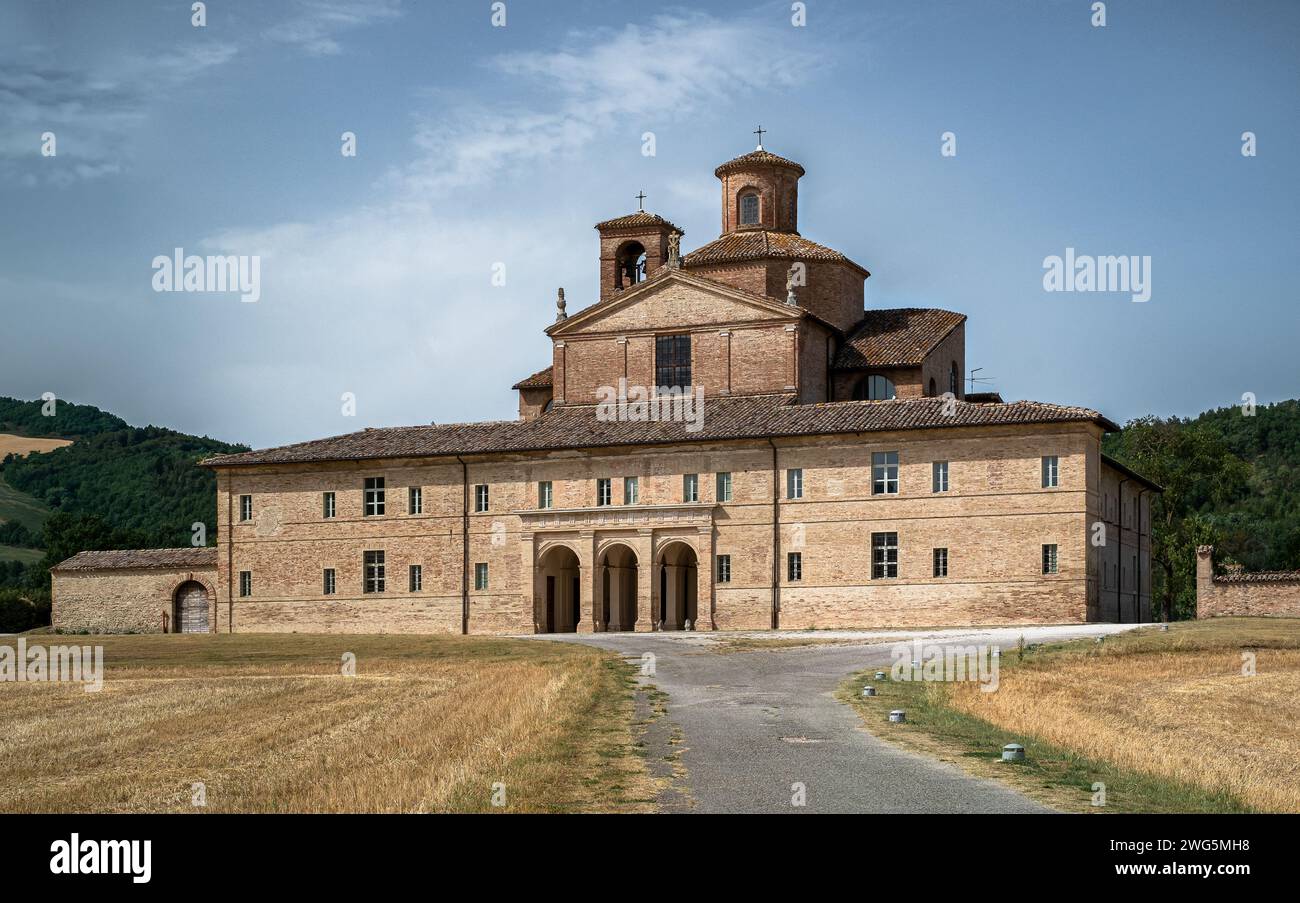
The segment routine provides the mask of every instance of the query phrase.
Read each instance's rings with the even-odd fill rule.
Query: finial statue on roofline
[[[677,231],[669,232],[667,243],[667,266],[674,269],[679,268],[681,264],[680,255],[680,241],[682,233]]]
[[[557,313],[556,322],[564,321],[567,317],[565,293],[563,287],[559,287],[556,301]]]

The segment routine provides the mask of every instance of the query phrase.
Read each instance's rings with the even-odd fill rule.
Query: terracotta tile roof
[[[750,168],[756,165],[776,166],[793,169],[802,177],[805,173],[804,168],[798,163],[764,150],[759,149],[735,158],[722,164],[715,169],[715,176],[720,178],[727,173],[734,171]]]
[[[664,225],[682,234],[685,232],[671,222],[658,215],[643,211],[633,213],[597,223],[595,228],[599,230]]]
[[[964,397],[967,402],[974,403],[1004,403],[1000,393],[993,391],[987,391],[985,392],[967,392]]]
[[[195,548],[89,551],[80,552],[55,566],[52,570],[84,570],[150,568],[198,568],[215,567],[217,562],[217,551],[215,547]]]
[[[705,400],[702,429],[688,433],[685,423],[666,421],[631,422],[597,418],[597,405],[563,405],[536,419],[375,429],[270,449],[216,456],[201,463],[210,467],[537,451],[855,433],[916,429],[1044,423],[1092,422],[1111,432],[1120,428],[1095,410],[1026,401],[997,405],[956,402],[956,413],[943,413],[944,398],[931,398],[885,401],[852,401],[798,405],[792,395],[759,396],[711,397]]]
[[[853,266],[867,273],[865,269],[839,252],[806,239],[794,233],[772,231],[761,229],[743,229],[723,235],[684,256],[682,262],[684,267],[745,260],[782,259],[842,262]]]
[[[921,308],[866,310],[863,322],[854,329],[836,357],[834,367],[847,369],[873,367],[919,366],[926,355],[955,328],[966,320],[966,315],[939,309]]]
[[[549,366],[516,383],[512,388],[515,389],[523,389],[551,387],[553,384],[553,367]]]

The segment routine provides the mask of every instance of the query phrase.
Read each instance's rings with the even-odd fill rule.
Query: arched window
[[[740,201],[740,221],[742,225],[756,225],[760,223],[759,214],[759,194],[750,192],[742,195]]]
[[[645,279],[646,250],[640,242],[630,241],[620,247],[616,255],[614,281],[616,289],[622,289],[637,284]]]
[[[949,376],[949,391],[957,398],[960,383],[958,367],[955,361],[951,365]]]
[[[853,400],[890,400],[896,398],[896,389],[890,378],[877,374],[871,374],[858,381],[854,386],[853,395]]]

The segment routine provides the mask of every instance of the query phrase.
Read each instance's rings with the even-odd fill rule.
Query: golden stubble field
[[[3,433],[0,433],[0,460],[10,453],[24,456],[33,452],[45,452],[73,444],[71,440],[42,438],[32,438]]]
[[[1258,811],[1300,812],[1300,619],[1226,619],[1175,625],[1168,632],[1150,631],[1108,639],[1098,648],[1092,644],[1079,645],[1003,670],[998,692],[982,694],[974,684],[951,684],[950,706],[1019,733],[1032,734],[1085,756],[1215,791],[1227,791]],[[1253,656],[1254,675],[1243,674],[1243,653]]]
[[[549,642],[432,636],[183,636],[91,637],[28,636],[28,644],[103,644],[105,664],[103,691],[89,694],[77,685],[0,683],[0,812],[443,812],[646,811],[654,808],[655,785],[634,747],[630,669],[613,656],[586,647]],[[356,677],[342,676],[341,662],[347,651],[356,656]],[[202,782],[207,806],[193,806],[194,783]],[[503,786],[505,806],[493,806],[494,783]]]

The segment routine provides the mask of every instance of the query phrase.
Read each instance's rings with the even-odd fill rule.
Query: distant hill
[[[200,459],[216,454],[247,450],[247,446],[232,444],[153,426],[134,428],[120,418],[92,406],[58,402],[54,418],[42,415],[42,403],[0,397],[0,433],[74,439],[73,444],[23,456],[11,453],[0,459],[0,520],[0,552],[0,585],[38,594],[48,593],[48,567],[82,549],[189,546],[194,521],[207,524],[209,544],[216,539],[216,475],[195,465]],[[14,552],[14,547],[44,549],[43,559],[34,563],[30,552]]]

